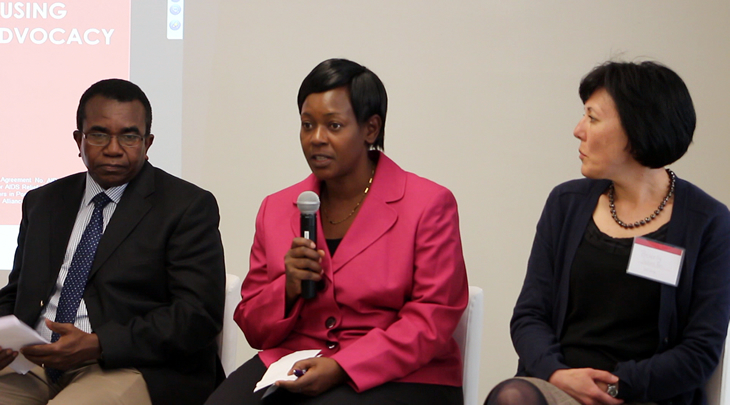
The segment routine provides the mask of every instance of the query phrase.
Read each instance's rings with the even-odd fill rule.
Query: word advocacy
[[[90,28],[86,29],[68,28],[54,28],[4,27],[0,27],[0,45],[13,43],[24,44],[28,41],[38,45],[48,42],[55,45],[69,44],[90,45],[96,45],[102,43],[109,46],[115,29],[104,29]],[[0,26],[4,20],[21,20],[52,19],[61,20],[67,16],[66,4],[62,3],[33,3],[11,2],[0,2]]]
[[[36,28],[29,31],[27,27],[21,30],[17,28],[10,29],[0,27],[0,44],[6,44],[15,40],[22,45],[28,39],[35,44],[42,44],[48,41],[55,45],[76,43],[81,44],[95,45],[100,43],[100,32],[103,36],[105,44],[109,46],[114,29],[108,30],[91,28],[84,31],[83,35],[74,27],[67,36],[66,30],[59,28],[55,28],[48,31],[42,28]]]

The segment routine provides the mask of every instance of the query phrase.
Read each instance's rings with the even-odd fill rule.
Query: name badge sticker
[[[643,237],[635,237],[632,248],[626,273],[676,287],[679,282],[679,278],[684,255],[684,249],[682,248],[670,245]]]

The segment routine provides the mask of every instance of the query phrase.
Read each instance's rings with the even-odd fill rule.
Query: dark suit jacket
[[[103,352],[102,368],[133,367],[139,369],[144,377],[154,404],[201,404],[214,389],[221,377],[215,339],[222,327],[225,275],[223,252],[218,226],[219,221],[218,206],[212,194],[146,163],[142,170],[128,185],[100,241],[84,295],[92,328],[98,336]],[[14,264],[7,286],[0,291],[0,316],[14,314],[22,321],[34,327],[54,288],[84,191],[86,174],[79,172],[27,193],[23,202],[23,212]]]

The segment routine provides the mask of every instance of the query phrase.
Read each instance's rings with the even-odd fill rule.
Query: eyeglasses
[[[111,138],[115,136],[120,145],[126,147],[136,147],[142,142],[145,137],[140,135],[131,133],[125,134],[115,135],[103,133],[91,133],[87,134],[82,132],[82,133],[89,144],[96,146],[107,146],[111,142]]]

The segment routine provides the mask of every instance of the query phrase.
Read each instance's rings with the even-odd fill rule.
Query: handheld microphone
[[[301,236],[317,243],[317,237],[316,233],[317,227],[317,218],[316,213],[320,206],[320,201],[318,195],[311,191],[304,191],[299,196],[297,200],[297,206],[301,214]],[[317,288],[315,280],[301,280],[301,296],[306,299],[310,299],[315,297]]]

